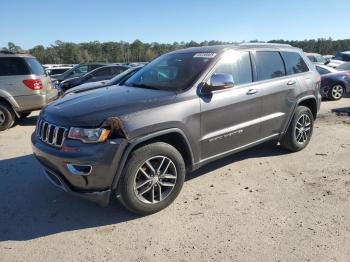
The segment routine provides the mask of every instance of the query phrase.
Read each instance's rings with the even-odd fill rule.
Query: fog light
[[[75,175],[84,176],[89,176],[92,170],[92,166],[88,165],[81,165],[71,164],[67,164],[67,168],[69,172]]]

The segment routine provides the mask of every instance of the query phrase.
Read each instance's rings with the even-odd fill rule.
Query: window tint
[[[279,52],[271,51],[260,51],[256,52],[256,62],[257,66],[258,80],[265,80],[280,77],[285,75],[285,70],[283,61]]]
[[[111,68],[109,67],[103,67],[105,68],[101,68],[97,70],[94,73],[93,71],[93,76],[106,76],[110,74],[111,70]]]
[[[316,69],[319,73],[320,74],[322,75],[330,73],[330,71],[324,68],[317,66],[316,65]]]
[[[42,65],[34,58],[27,58],[25,59],[29,66],[31,70],[32,74],[41,75],[45,75],[45,71]]]
[[[0,60],[0,74],[1,76],[20,75],[26,75],[30,74],[29,68],[27,66],[23,58],[15,57],[1,57]]]
[[[301,56],[297,53],[293,52],[281,52],[283,58],[285,63],[286,71],[287,75],[289,75],[301,73],[309,71],[309,70],[305,62]]]
[[[229,74],[233,76],[234,81],[235,85],[244,84],[249,83],[253,81],[252,76],[252,68],[251,63],[250,56],[248,52],[234,52],[228,51],[230,52],[226,53],[215,70],[214,74]]]

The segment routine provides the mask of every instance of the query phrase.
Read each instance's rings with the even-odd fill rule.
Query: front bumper
[[[33,132],[32,139],[32,144],[33,152],[35,156],[44,169],[46,174],[54,184],[67,192],[77,196],[97,203],[104,206],[108,204],[112,190],[113,181],[123,153],[127,145],[126,139],[117,139],[108,141],[104,143],[94,144],[86,144],[73,140],[66,140],[61,148],[55,148],[43,142]],[[92,167],[89,173],[81,175],[70,170],[69,165],[81,165],[82,166],[87,165]]]

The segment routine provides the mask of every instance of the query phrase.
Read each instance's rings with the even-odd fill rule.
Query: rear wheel
[[[313,130],[313,117],[312,113],[310,109],[304,106],[298,106],[294,114],[293,118],[287,131],[280,142],[281,146],[285,148],[290,151],[295,152],[299,151],[305,148],[308,144],[311,138]]]
[[[143,215],[151,214],[159,211],[170,205],[178,195],[183,185],[185,177],[185,166],[184,161],[181,155],[175,148],[168,144],[161,142],[157,142],[142,147],[131,153],[131,156],[125,167],[123,176],[121,179],[119,186],[120,199],[124,206],[133,212]]]
[[[328,98],[331,100],[339,100],[343,97],[344,93],[344,88],[341,84],[337,84],[335,85],[331,88],[330,89],[328,93]]]
[[[0,102],[0,131],[3,131],[9,128],[14,124],[15,116],[15,115],[11,107],[7,104],[3,102]]]

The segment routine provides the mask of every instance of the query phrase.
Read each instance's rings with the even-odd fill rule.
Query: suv
[[[16,118],[22,118],[28,116],[30,112],[41,108],[50,102],[57,98],[57,90],[52,88],[50,79],[41,65],[33,56],[25,54],[17,54],[2,51],[0,54],[0,131],[6,130],[12,126]]]
[[[214,160],[270,140],[278,142],[285,148],[294,152],[301,150],[308,145],[313,131],[313,124],[319,109],[321,98],[319,93],[320,77],[314,66],[300,50],[287,45],[251,44],[244,45],[199,47],[175,51],[161,56],[142,68],[117,88],[103,88],[63,98],[42,110],[32,140],[34,154],[43,167],[48,177],[54,184],[71,193],[104,205],[108,204],[111,195],[116,195],[128,209],[139,214],[150,214],[165,208],[177,197],[184,183],[186,171],[192,171]]]

